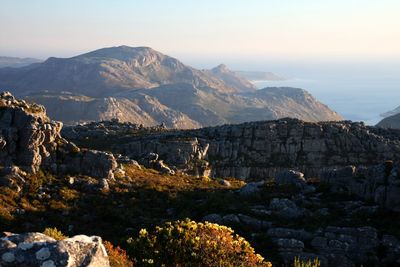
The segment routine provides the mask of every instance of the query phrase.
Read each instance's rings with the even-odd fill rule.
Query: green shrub
[[[254,252],[254,250],[245,239],[237,235],[228,227],[206,222],[204,223],[198,223],[187,219],[183,221],[168,222],[162,227],[156,227],[154,231],[150,233],[144,228],[139,233],[139,237],[135,239],[132,238],[128,239],[128,254],[135,259],[135,263],[140,266],[247,266],[272,266],[270,262],[265,262],[262,256]]]
[[[47,228],[43,231],[43,235],[44,234],[53,238],[57,240],[62,240],[68,238],[67,236],[66,236],[60,231],[56,228]]]
[[[319,259],[315,259],[311,261],[312,260],[304,261],[300,260],[300,258],[296,257],[294,260],[294,264],[293,262],[294,267],[318,267],[320,266],[320,262]]]

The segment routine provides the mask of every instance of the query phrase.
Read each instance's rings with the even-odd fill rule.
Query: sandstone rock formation
[[[125,155],[137,161],[150,153],[156,153],[169,166],[174,166],[179,169],[186,169],[190,166],[207,166],[213,177],[234,177],[244,179],[263,179],[275,177],[279,172],[290,169],[302,172],[307,177],[318,177],[321,169],[333,167],[352,165],[373,165],[388,160],[398,160],[400,149],[399,133],[391,131],[367,126],[363,124],[346,121],[338,122],[331,122],[311,123],[293,119],[283,119],[274,121],[253,122],[236,125],[228,125],[184,131],[138,132],[133,135],[119,134],[110,134],[97,129],[95,141],[114,139],[114,143],[107,146],[111,151]],[[88,135],[92,126],[86,126],[73,127],[65,133],[67,138],[95,138]]]
[[[35,173],[41,168],[49,169],[55,172],[66,173],[79,173],[101,178],[110,176],[116,167],[116,162],[113,155],[104,152],[78,149],[78,147],[62,138],[60,134],[62,123],[51,121],[46,115],[44,107],[36,104],[29,104],[22,100],[15,99],[9,92],[0,93],[0,144],[2,149],[0,151],[0,164],[5,170],[15,165],[19,167],[24,171],[31,173]]]
[[[320,175],[321,182],[330,186],[331,191],[354,195],[368,201],[373,201],[389,209],[400,212],[400,167],[398,164],[394,165],[389,161],[384,164],[368,167],[359,166],[361,167],[349,166],[341,168],[322,171]]]
[[[280,254],[284,259],[287,264],[291,264],[293,257],[299,257],[305,261],[318,258],[321,262],[321,266],[355,266],[363,262],[368,262],[374,264],[379,262],[376,252],[377,248],[381,245],[376,229],[369,227],[361,227],[357,228],[347,227],[339,227],[329,226],[324,229],[320,229],[313,233],[307,232],[303,230],[292,229],[272,228],[268,229],[268,234],[277,246]],[[305,252],[306,243],[310,244],[315,253]]]
[[[100,237],[96,236],[89,237],[84,235],[76,236],[59,241],[40,233],[31,233],[17,234],[7,233],[7,236],[0,238],[0,262],[1,266],[9,267],[16,266],[31,266],[54,267],[58,266],[73,267],[89,266],[104,267],[110,266],[107,253]]]

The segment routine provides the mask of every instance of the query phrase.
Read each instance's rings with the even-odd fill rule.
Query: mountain
[[[376,126],[383,128],[400,129],[400,113],[390,116],[387,117],[381,120]]]
[[[240,123],[248,121],[252,121],[273,119],[285,117],[301,118],[305,118],[309,121],[341,120],[340,116],[318,101],[304,90],[296,88],[266,88],[251,92],[246,92],[238,94],[221,94],[210,88],[204,88],[200,89],[188,84],[181,84],[177,85],[168,85],[148,90],[140,90],[124,94],[124,97],[131,98],[137,98],[139,94],[146,94],[158,99],[160,103],[186,114],[202,125],[213,126],[223,124]],[[180,98],[186,101],[176,101]]]
[[[376,126],[383,128],[389,128],[396,129],[400,129],[400,106],[392,110],[381,114],[381,117],[384,117]]]
[[[26,66],[34,63],[38,63],[42,61],[43,60],[32,58],[24,58],[12,57],[0,56],[0,68],[9,67],[15,68],[20,67]]]
[[[200,124],[181,112],[172,109],[160,103],[156,98],[143,94],[138,95],[133,99],[117,97],[94,98],[82,95],[76,95],[69,93],[54,94],[46,92],[36,94],[27,96],[26,95],[25,99],[45,106],[47,111],[56,120],[61,121],[68,125],[93,121],[110,120],[117,117],[120,121],[133,122],[147,126],[157,125],[164,122],[168,128],[197,128],[201,126]]]
[[[390,111],[380,114],[380,116],[385,118],[391,116],[395,115],[399,113],[400,113],[400,106],[399,106],[394,109]]]
[[[275,119],[283,117],[295,117],[306,121],[341,120],[340,116],[318,101],[304,90],[293,88],[268,88],[257,91],[253,84],[222,64],[210,70],[199,70],[185,65],[178,60],[147,47],[136,47],[120,46],[100,49],[70,58],[50,58],[43,62],[15,69],[9,68],[0,69],[0,89],[11,91],[15,94],[28,100],[42,104],[53,118],[68,124],[117,118],[123,121],[135,122],[148,126],[164,123],[170,128],[194,128],[258,120]]]
[[[267,72],[249,71],[235,71],[237,74],[251,81],[260,81],[264,80],[269,81],[282,81],[287,80],[285,77],[279,76],[271,72]]]
[[[210,74],[215,76],[224,81],[227,85],[237,88],[241,91],[252,91],[256,90],[256,89],[255,85],[250,82],[245,78],[230,70],[229,70],[227,66],[223,64],[221,64],[216,67],[208,71],[206,69],[206,72],[210,73]]]
[[[237,87],[227,84],[216,77],[199,70],[187,66],[178,60],[146,47],[135,47],[121,46],[117,47],[105,48],[70,58],[49,58],[45,62],[17,69],[5,69],[0,71],[0,86],[4,88],[12,88],[15,94],[24,95],[44,90],[55,92],[67,91],[94,97],[110,96],[118,92],[135,88],[151,88],[166,84],[187,83],[200,87],[209,86],[221,92],[231,93],[240,91],[243,86]]]

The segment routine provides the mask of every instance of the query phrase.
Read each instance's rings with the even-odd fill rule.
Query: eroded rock
[[[0,151],[0,165],[5,167],[3,170],[4,175],[13,176],[13,181],[22,182],[22,171],[14,170],[17,166],[23,171],[30,173],[36,173],[40,168],[47,169],[53,172],[60,173],[78,173],[87,175],[98,178],[108,178],[117,165],[115,159],[112,154],[104,152],[89,150],[81,150],[77,146],[61,137],[60,133],[63,123],[52,121],[47,117],[44,107],[36,104],[29,104],[23,100],[15,99],[9,92],[5,92],[0,95],[0,145],[2,148]]]
[[[100,237],[94,236],[90,237],[82,235],[76,236],[59,241],[40,233],[26,233],[22,234],[11,234],[6,237],[0,238],[0,262],[1,266],[47,266],[60,266],[76,267],[87,266],[106,267],[110,266],[107,254]],[[11,247],[9,243],[14,244]]]

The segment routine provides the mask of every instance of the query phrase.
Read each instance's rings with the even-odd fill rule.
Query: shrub
[[[68,238],[68,237],[63,234],[63,233],[56,228],[55,227],[53,228],[47,228],[43,231],[43,235],[44,234],[57,240],[62,240]]]
[[[320,261],[317,259],[305,261],[301,261],[300,258],[296,257],[294,260],[293,266],[296,267],[319,267],[320,265]]]
[[[128,253],[134,258],[136,263],[141,266],[159,266],[163,265],[170,266],[268,266],[272,266],[270,262],[265,262],[262,256],[255,254],[254,250],[245,239],[237,235],[228,227],[206,222],[204,223],[197,223],[186,218],[184,221],[166,222],[163,227],[156,227],[154,231],[149,234],[146,229],[140,230],[138,238],[134,239],[132,238],[128,239]]]
[[[134,265],[127,255],[125,250],[122,249],[118,246],[113,246],[112,243],[108,242],[109,241],[104,241],[103,243],[108,254],[109,259],[111,267],[118,267],[122,266],[127,267],[133,267]]]

